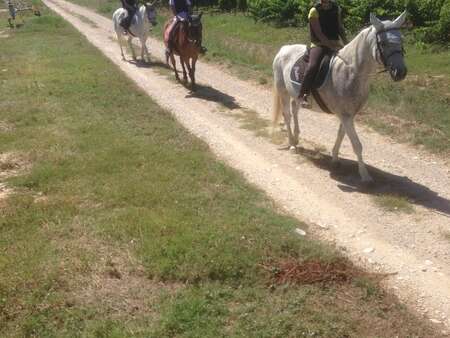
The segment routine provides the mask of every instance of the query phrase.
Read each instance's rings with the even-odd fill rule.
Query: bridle
[[[377,48],[378,54],[380,55],[381,61],[377,60],[380,64],[383,64],[385,69],[384,68],[383,72],[388,71],[388,67],[387,62],[389,58],[396,54],[401,54],[403,57],[405,54],[405,50],[403,46],[403,44],[401,49],[396,49],[389,54],[385,56],[382,45],[383,39],[381,38],[381,34],[384,33],[391,31],[398,30],[398,28],[387,28],[389,29],[385,29],[376,32],[376,36]]]

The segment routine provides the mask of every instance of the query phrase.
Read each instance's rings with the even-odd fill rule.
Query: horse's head
[[[374,45],[374,57],[379,63],[383,64],[386,70],[390,72],[391,78],[395,81],[402,81],[406,76],[407,72],[407,68],[404,61],[404,52],[402,35],[400,29],[406,18],[406,11],[393,21],[381,21],[373,14],[370,15],[370,21],[375,29],[376,48]]]
[[[188,23],[188,39],[192,42],[199,47],[201,46],[202,38],[202,25],[201,21],[202,13],[201,11],[200,14],[195,14],[191,15],[191,16]]]
[[[148,2],[144,4],[146,11],[145,9],[146,16],[149,22],[154,26],[157,24],[157,19],[156,21],[157,16],[156,11],[155,2],[149,3]]]

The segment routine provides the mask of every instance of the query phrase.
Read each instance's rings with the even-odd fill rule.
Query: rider
[[[124,29],[126,34],[128,33],[131,22],[138,9],[138,0],[121,0],[122,6],[125,10],[127,10],[128,15],[122,20],[120,24]]]
[[[172,51],[173,46],[172,46],[174,27],[175,29],[176,24],[182,20],[189,20],[190,16],[192,12],[192,5],[191,0],[169,0],[169,5],[174,16],[168,28],[168,41],[166,51],[166,55],[170,55]],[[203,54],[207,49],[202,46],[200,48]]]
[[[311,9],[308,16],[309,22],[311,41],[311,47],[309,57],[309,62],[307,67],[305,73],[299,96],[300,104],[305,108],[309,108],[308,96],[310,92],[313,82],[324,56],[338,50],[342,47],[342,43],[347,44],[348,42],[342,22],[341,8],[333,0],[319,0]],[[343,43],[339,40],[340,37]]]
[[[192,5],[190,0],[169,0],[169,5],[174,16],[168,28],[168,41],[166,51],[166,55],[170,55],[172,51],[173,45],[172,47],[173,41],[173,35],[174,29],[177,23],[182,20],[188,20],[190,15],[192,12]]]

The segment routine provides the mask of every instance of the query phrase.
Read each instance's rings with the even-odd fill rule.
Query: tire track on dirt
[[[450,191],[448,167],[439,159],[404,145],[395,144],[392,140],[382,137],[363,128],[360,133],[367,146],[365,152],[368,162],[380,169],[372,169],[384,189],[399,189],[415,197],[415,213],[409,215],[386,213],[375,206],[371,194],[358,191],[357,176],[353,163],[350,174],[330,175],[328,160],[311,156],[305,150],[301,156],[278,151],[274,145],[264,138],[255,136],[250,132],[241,128],[240,123],[230,115],[241,111],[245,108],[255,110],[263,117],[269,117],[270,95],[267,89],[238,80],[209,64],[199,62],[197,79],[200,84],[206,85],[194,95],[158,72],[156,64],[149,68],[122,61],[117,44],[112,42],[113,32],[111,21],[86,9],[61,0],[43,0],[47,5],[71,23],[81,32],[114,63],[161,106],[167,109],[190,131],[208,143],[215,154],[234,168],[241,171],[248,180],[265,191],[286,211],[313,225],[307,230],[322,238],[335,241],[337,245],[345,247],[348,255],[355,261],[373,270],[397,273],[386,281],[386,285],[410,305],[424,313],[435,322],[450,326],[450,242],[441,234],[450,230]],[[303,137],[309,141],[324,145],[330,150],[338,124],[333,117],[302,110]],[[163,59],[163,48],[159,42],[152,39],[149,43],[150,54],[159,59]],[[343,155],[353,157],[351,148],[346,144],[343,149]],[[98,26],[87,24],[78,17],[83,16]],[[231,109],[224,111],[224,105]]]

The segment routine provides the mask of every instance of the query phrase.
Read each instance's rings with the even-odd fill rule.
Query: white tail
[[[272,121],[272,132],[273,132],[275,128],[278,121],[279,121],[282,110],[281,98],[278,90],[276,86],[277,85],[274,85],[273,90],[273,102]]]

